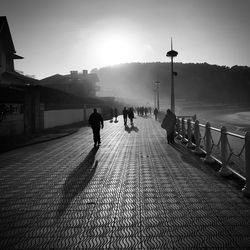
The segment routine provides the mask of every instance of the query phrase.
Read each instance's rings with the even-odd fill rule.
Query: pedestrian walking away
[[[158,109],[156,107],[154,110],[155,120],[157,120],[158,116]]]
[[[122,112],[124,121],[124,125],[126,126],[127,125],[127,121],[128,111],[126,108],[125,106]]]
[[[130,109],[129,107],[128,113],[128,117],[130,120],[130,124],[133,125],[134,114],[132,106]]]
[[[119,122],[118,121],[117,119],[118,115],[118,111],[116,107],[114,110],[115,123]]]
[[[88,121],[92,129],[93,133],[94,147],[96,147],[98,143],[98,147],[101,143],[100,132],[101,127],[103,130],[104,125],[103,121],[103,117],[97,111],[97,109],[94,109],[92,114],[90,116]]]
[[[161,127],[165,129],[167,133],[167,139],[168,143],[174,143],[175,128],[176,122],[176,117],[174,113],[172,113],[170,109],[168,109],[163,121],[161,125]]]

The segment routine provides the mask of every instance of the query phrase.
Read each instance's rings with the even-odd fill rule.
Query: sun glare
[[[134,57],[135,51],[133,42],[129,39],[125,37],[118,37],[112,36],[114,37],[107,37],[103,39],[99,40],[96,51],[98,60],[100,64],[105,65],[112,65],[122,63],[130,62]]]

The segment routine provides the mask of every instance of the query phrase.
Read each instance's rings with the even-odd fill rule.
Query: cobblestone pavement
[[[105,248],[114,249],[123,248],[146,249],[168,249],[199,248],[250,249],[250,200],[243,197],[239,188],[234,182],[218,176],[217,172],[178,144],[174,146],[166,144],[166,136],[159,123],[150,118],[135,118],[135,127],[124,129],[121,116],[118,123],[105,122],[105,128],[101,131],[102,145],[97,149],[93,149],[92,133],[90,127],[83,127],[77,133],[60,139],[21,148],[0,155],[0,180],[1,184],[0,201],[0,249],[40,249]]]

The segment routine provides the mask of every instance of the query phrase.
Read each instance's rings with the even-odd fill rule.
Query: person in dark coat
[[[157,120],[158,114],[158,109],[156,108],[155,107],[154,112],[155,120]]]
[[[132,106],[130,109],[129,107],[128,113],[128,117],[130,120],[131,125],[133,125],[134,114]]]
[[[117,118],[118,116],[118,111],[116,107],[114,110],[115,123],[116,122],[118,122]]]
[[[124,121],[124,125],[126,126],[127,125],[127,121],[128,111],[126,108],[125,106],[122,112]]]
[[[174,143],[175,128],[176,122],[176,117],[174,113],[169,109],[168,109],[163,121],[161,125],[161,127],[165,129],[167,133],[167,139],[168,143]]]
[[[103,130],[104,125],[103,121],[103,117],[97,111],[97,109],[92,110],[94,111],[90,116],[88,121],[93,131],[94,147],[96,147],[96,146],[101,144],[100,133],[100,128],[102,128]]]

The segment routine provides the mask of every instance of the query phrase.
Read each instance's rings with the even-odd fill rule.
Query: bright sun
[[[129,39],[125,37],[120,37],[110,36],[99,40],[96,51],[98,60],[100,64],[105,65],[111,65],[128,62],[132,60],[133,60],[135,53],[135,49],[133,42]]]

